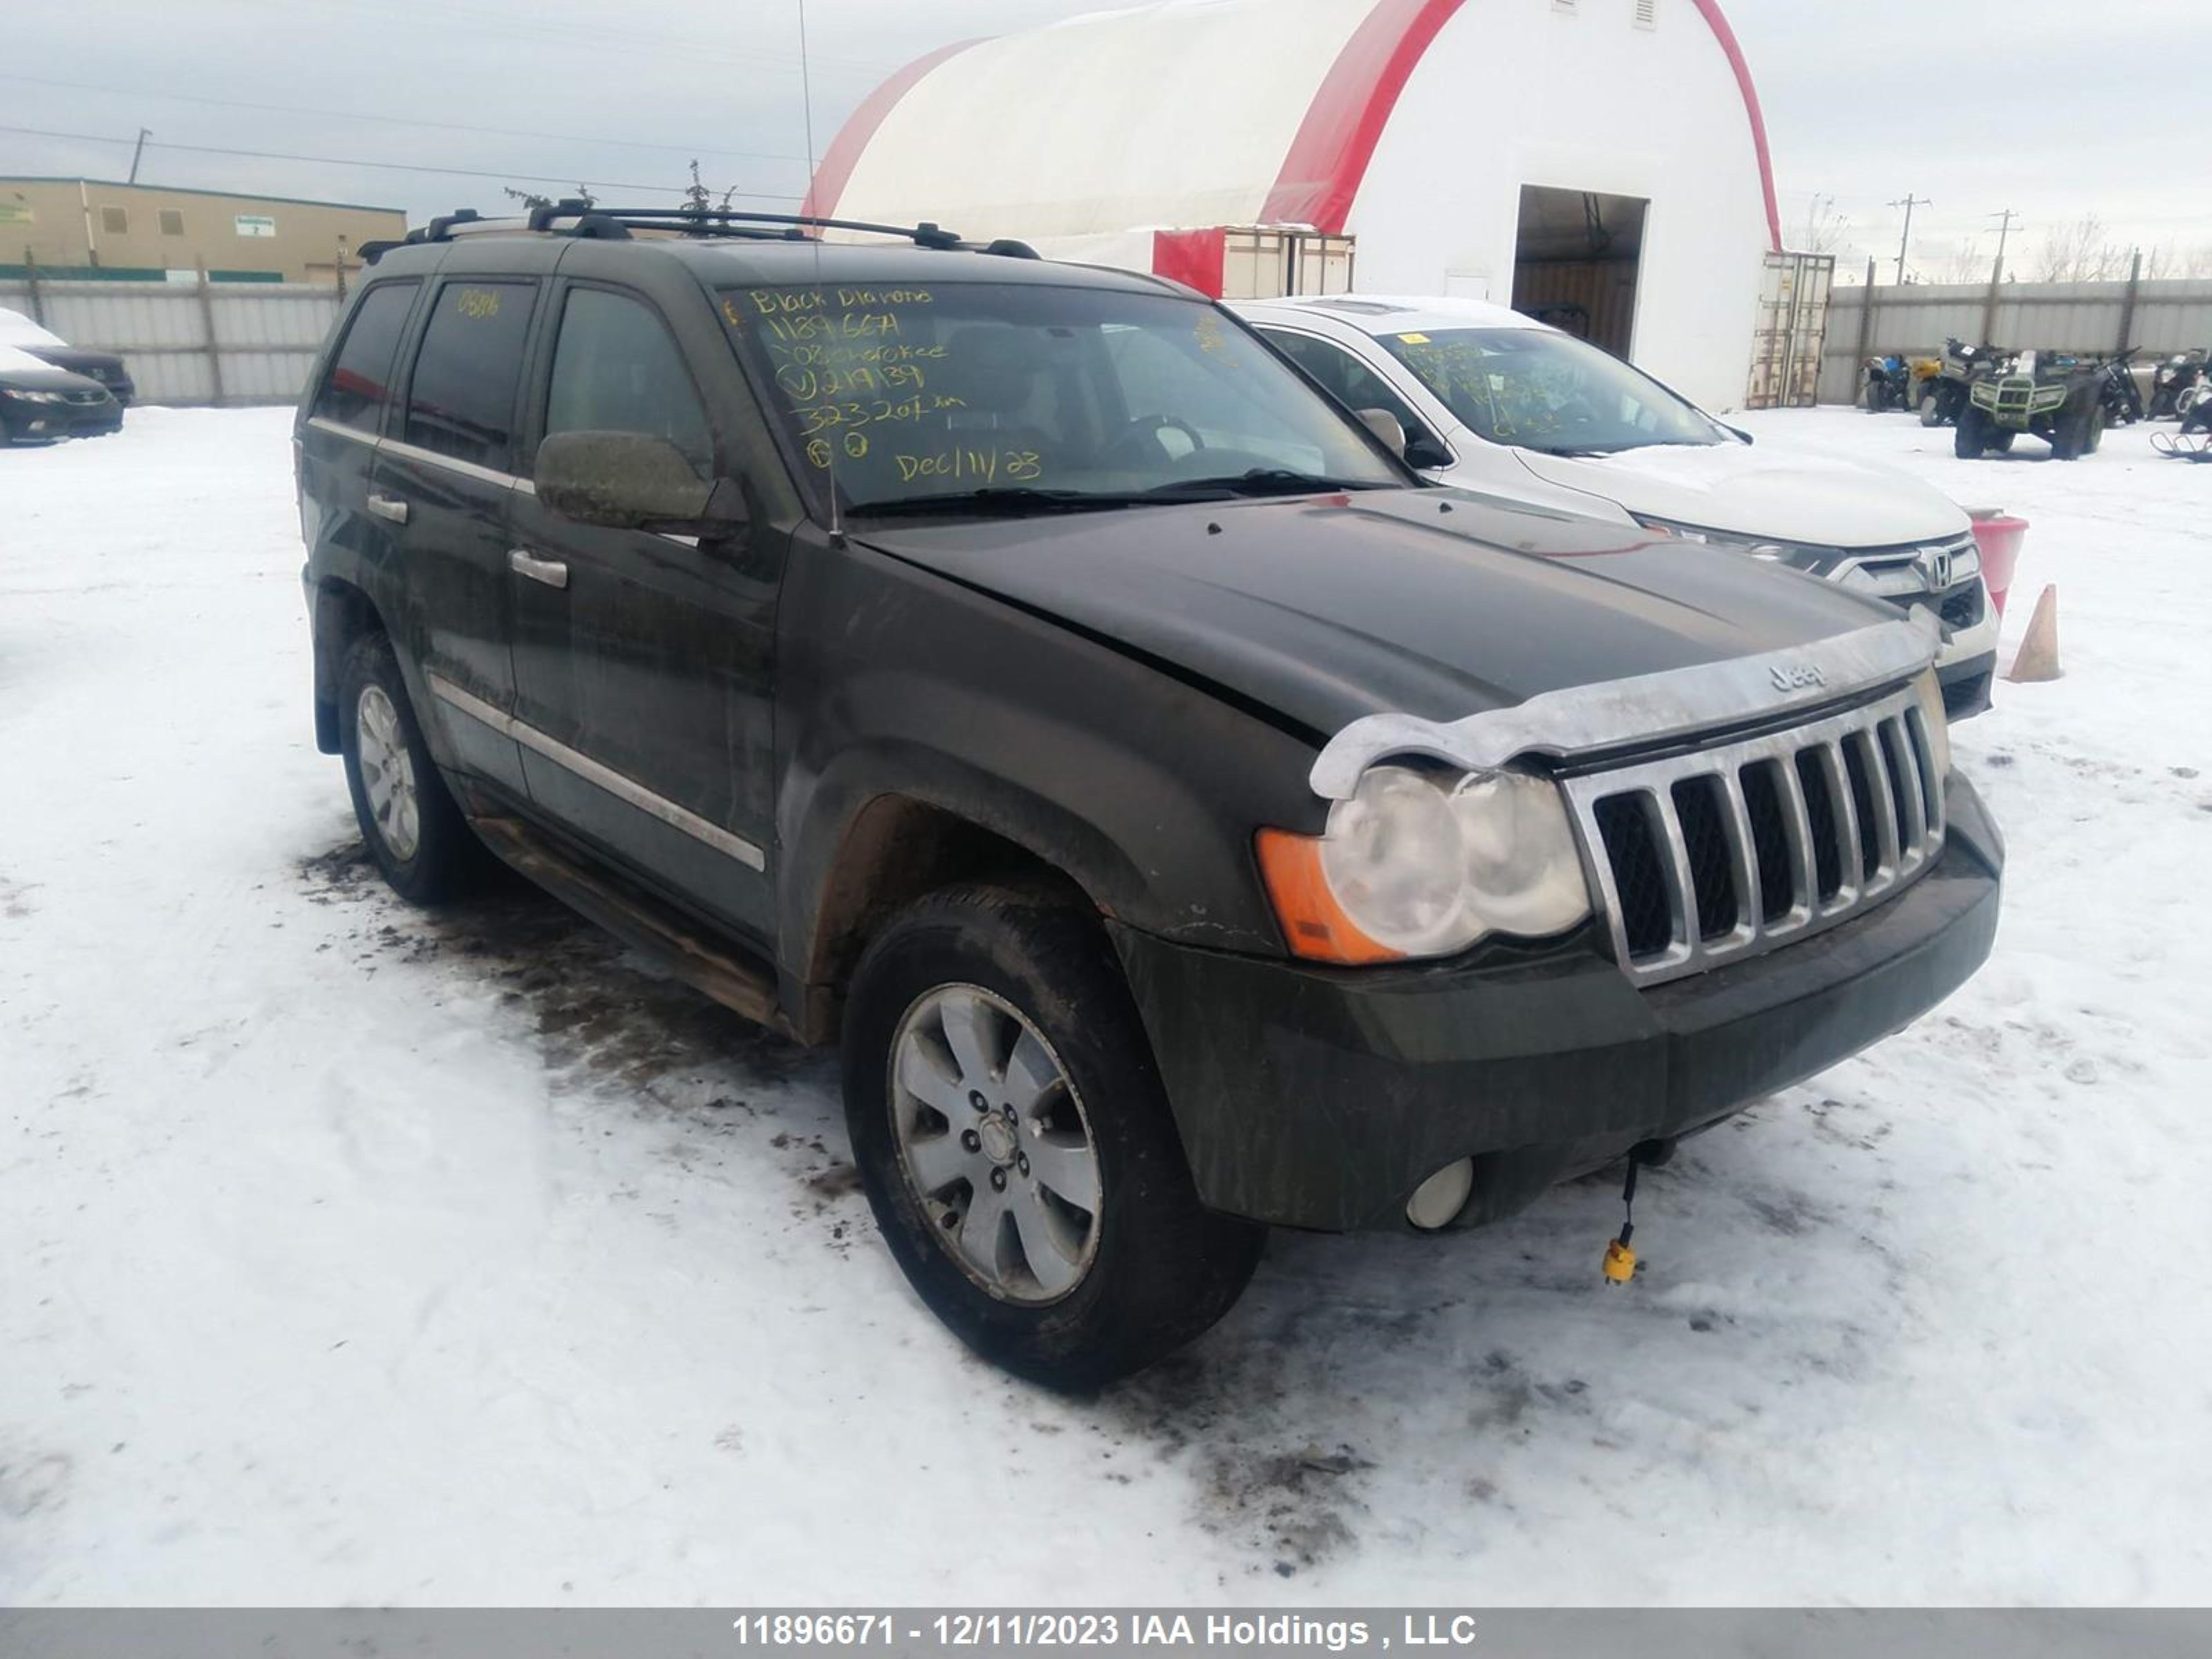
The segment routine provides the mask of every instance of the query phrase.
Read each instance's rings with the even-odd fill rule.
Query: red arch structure
[[[1460,10],[1465,0],[1379,0],[1343,46],[1303,118],[1260,216],[1264,223],[1306,224],[1332,234],[1341,233],[1373,154],[1404,87],[1437,33]],[[904,68],[877,88],[848,119],[819,165],[802,211],[832,216],[858,161],[887,116],[910,88],[942,62],[977,42],[969,40],[940,49]],[[1769,144],[1762,112],[1747,62],[1717,0],[1692,0],[1729,64],[1743,99],[1757,160],[1771,246],[1779,251],[1782,242]]]

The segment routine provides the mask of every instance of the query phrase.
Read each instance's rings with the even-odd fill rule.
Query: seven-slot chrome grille
[[[1816,933],[1894,894],[1936,860],[1944,831],[1942,790],[1919,700],[1911,690],[1808,724],[1709,749],[1571,777],[1562,781],[1620,963],[1638,984],[1653,984],[1742,958]]]

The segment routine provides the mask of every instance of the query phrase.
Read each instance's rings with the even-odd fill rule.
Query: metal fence
[[[229,405],[290,403],[299,398],[315,354],[343,303],[337,288],[327,285],[196,282],[49,281],[0,280],[0,305],[27,314],[76,347],[117,353],[125,358],[142,403],[173,405]]]
[[[1869,356],[1937,356],[1947,337],[2013,349],[2107,355],[2129,345],[2140,348],[2139,365],[2180,351],[2212,345],[2212,279],[2039,283],[2014,283],[1837,288],[1832,294],[1819,393],[1821,403],[1856,402],[1861,390],[1860,367]]]

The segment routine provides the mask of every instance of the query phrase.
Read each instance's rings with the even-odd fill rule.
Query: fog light
[[[1419,1187],[1407,1204],[1407,1219],[1419,1229],[1437,1231],[1449,1224],[1463,1208],[1472,1190],[1473,1170],[1471,1158],[1462,1158],[1437,1170]]]

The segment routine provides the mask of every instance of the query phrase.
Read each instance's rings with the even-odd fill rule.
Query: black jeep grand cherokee
[[[1164,281],[960,246],[926,226],[904,244],[811,243],[778,231],[563,208],[511,227],[442,220],[383,253],[335,331],[295,429],[320,745],[342,756],[367,843],[395,889],[422,902],[457,895],[490,850],[731,1006],[811,1043],[841,1042],[852,1146],[884,1236],[924,1300],[968,1343],[1014,1371],[1063,1386],[1094,1383],[1149,1363],[1219,1318],[1251,1274],[1266,1228],[1457,1227],[1511,1213],[1560,1177],[1667,1144],[1899,1028],[1960,985],[1989,951],[1997,915],[2001,840],[1950,758],[1929,633],[1829,585],[1694,545],[1422,485],[1382,443],[1221,308]]]

